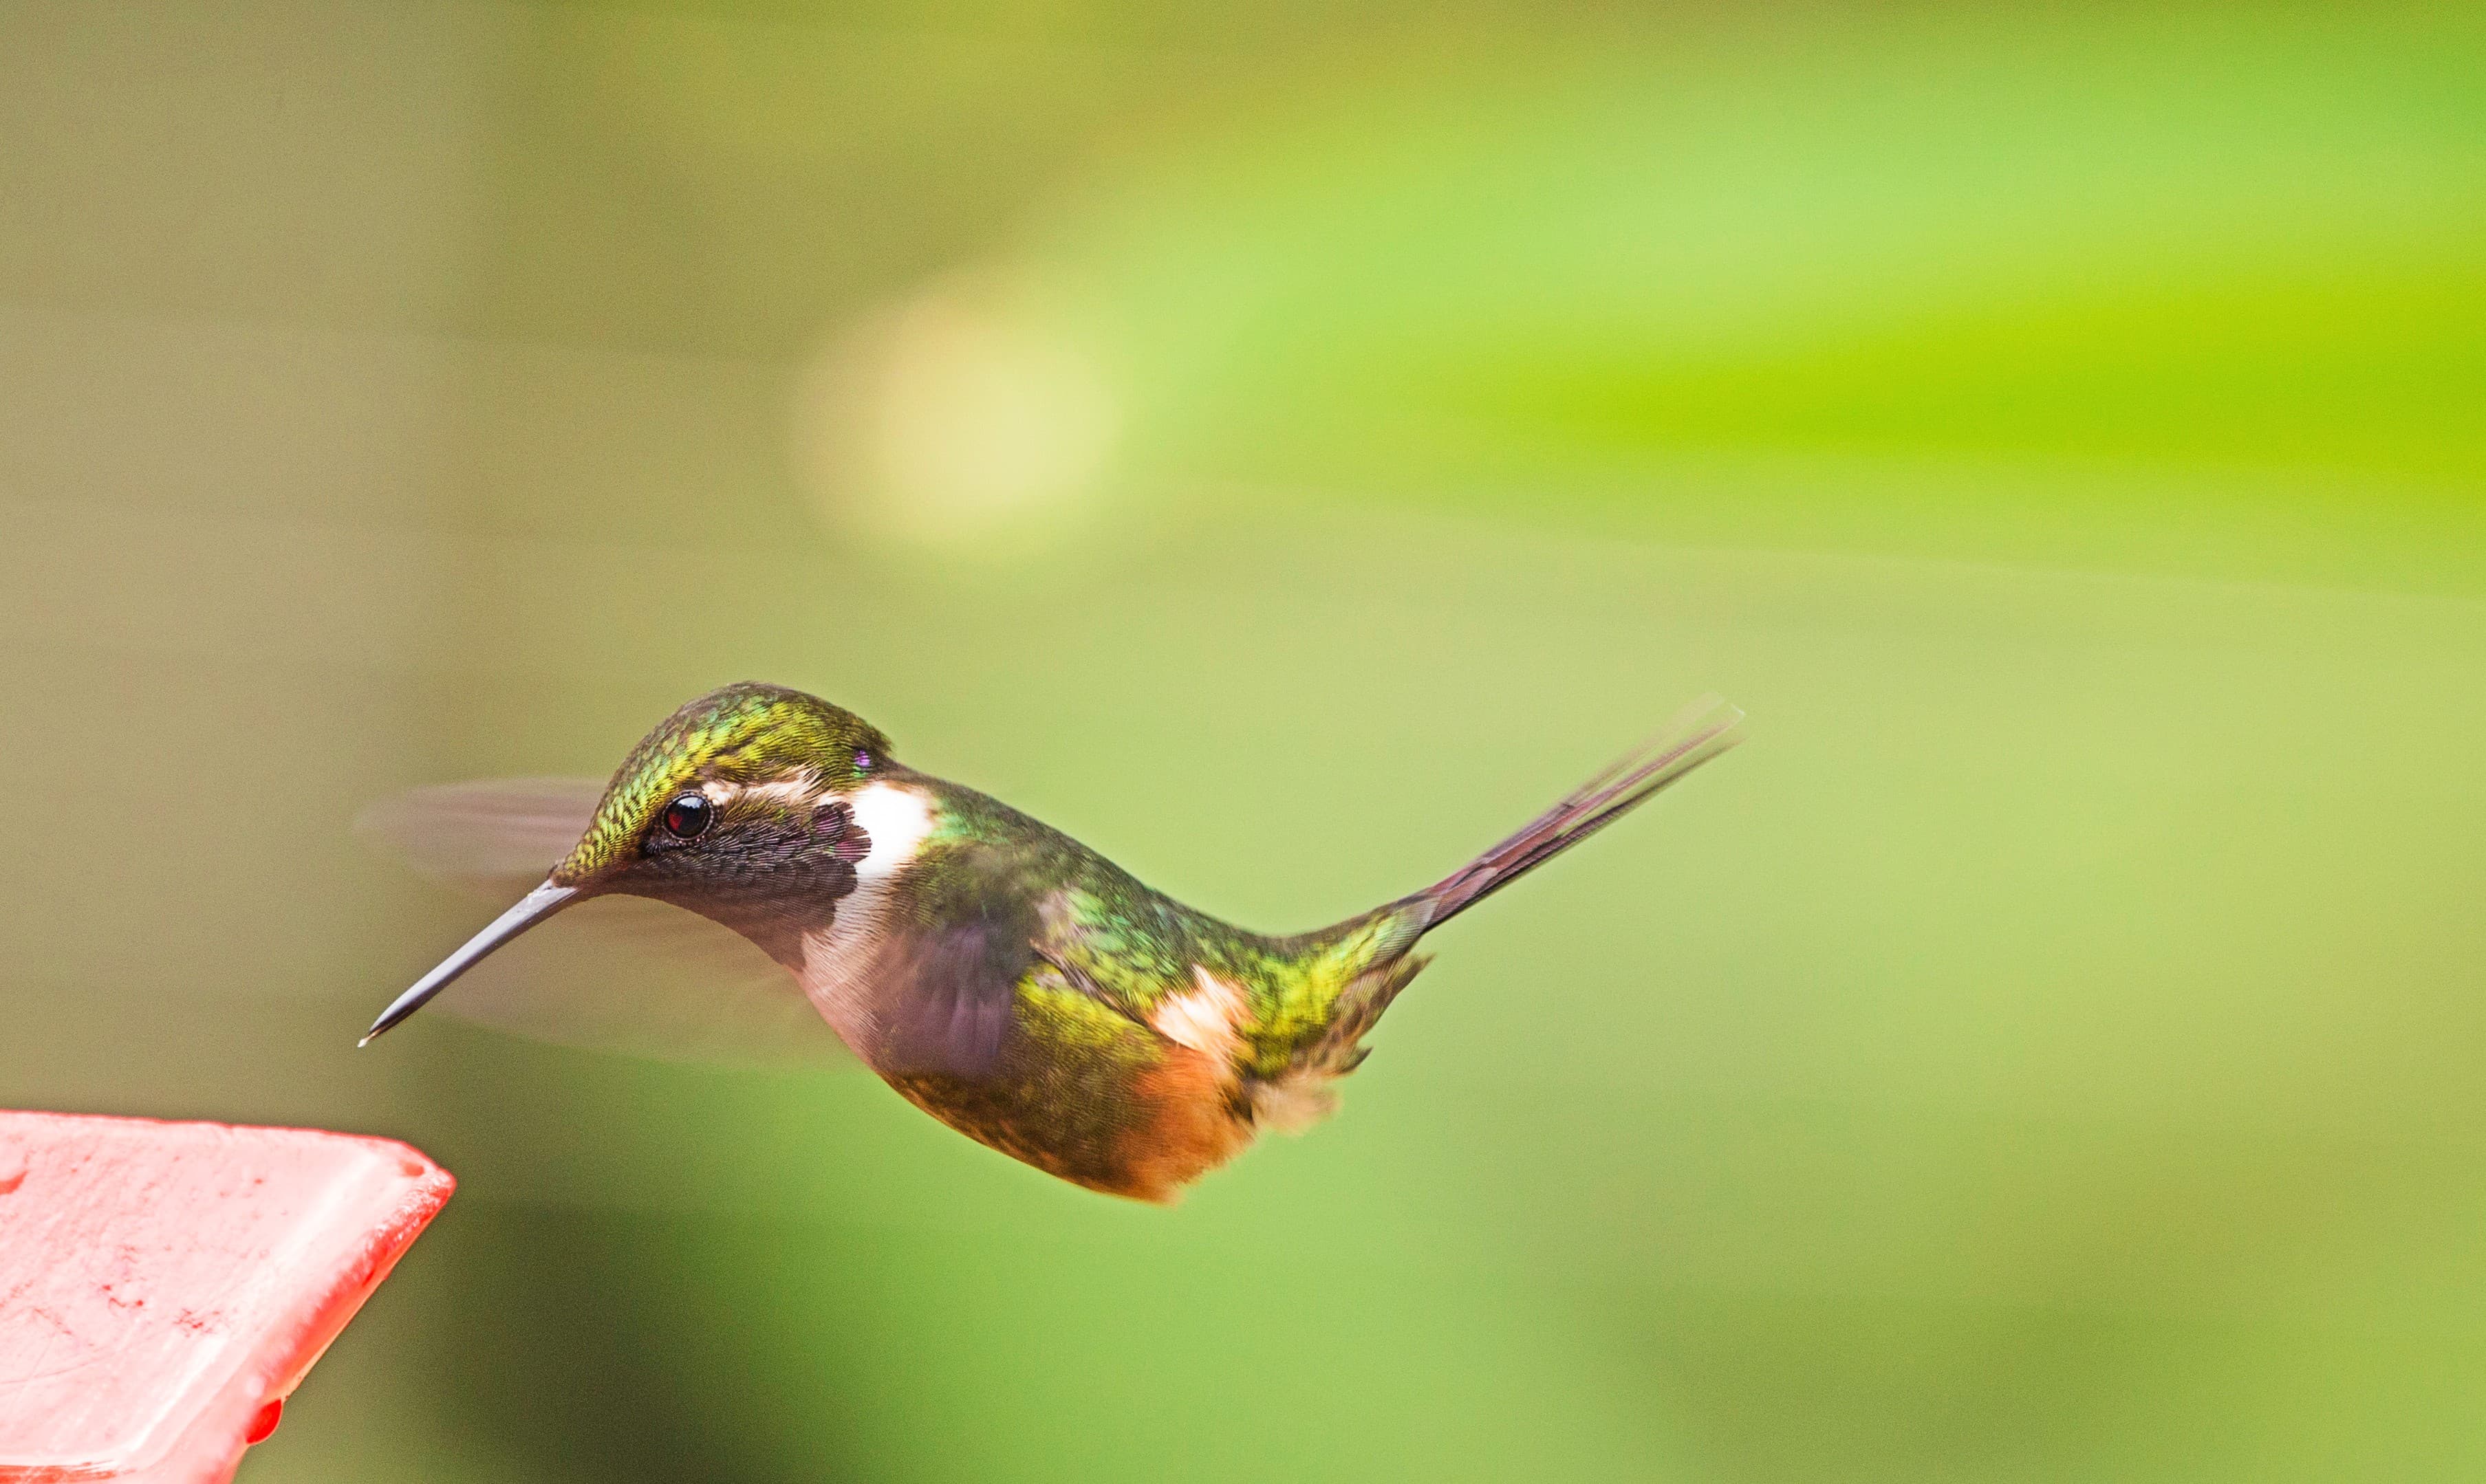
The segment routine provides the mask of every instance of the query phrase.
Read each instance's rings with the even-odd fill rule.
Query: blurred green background
[[[409,1138],[459,1173],[461,1193],[244,1467],[245,1482],[873,1479],[2419,1480],[2486,1474],[2486,14],[2475,8],[1671,8],[1498,3],[312,3],[0,0],[0,751],[14,762],[0,1104],[326,1125]],[[680,699],[744,676],[814,688],[884,725],[909,760],[1028,807],[1175,893],[1262,927],[1308,927],[1434,878],[1704,688],[1748,706],[1754,740],[1641,817],[1459,924],[1327,1127],[1264,1145],[1168,1214],[1061,1186],[939,1129],[864,1074],[667,1065],[513,1041],[435,1014],[356,1056],[368,1016],[482,919],[349,837],[356,809],[405,784],[499,773],[600,773]]]

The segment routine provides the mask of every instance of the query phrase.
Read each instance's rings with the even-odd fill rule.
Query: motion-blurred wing
[[[802,994],[792,975],[738,935],[693,913],[643,898],[613,896],[586,901],[507,945],[441,995],[431,1008],[507,1031],[566,1045],[679,1060],[717,1060],[779,1064],[832,1064],[851,1058]],[[422,874],[465,892],[498,911],[539,884],[585,832],[604,787],[585,780],[523,779],[428,786],[371,807],[356,821],[357,833],[401,855]]]
[[[426,786],[370,806],[355,820],[356,833],[404,857],[420,873],[502,906],[538,885],[584,836],[606,786],[590,779],[522,778]]]
[[[880,1037],[875,1062],[885,1071],[902,1074],[938,1074],[973,1080],[991,1074],[1014,1023],[1016,991],[1022,976],[1037,962],[1025,924],[1005,920],[890,934],[872,965]]]

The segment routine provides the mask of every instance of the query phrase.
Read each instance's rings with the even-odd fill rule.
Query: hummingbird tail
[[[1439,883],[1408,899],[1427,907],[1422,929],[1428,931],[1583,839],[1740,742],[1744,712],[1713,694],[1694,701],[1665,728],[1586,782],[1548,811]]]
[[[1331,1082],[1354,1070],[1365,1058],[1364,1036],[1428,960],[1414,948],[1423,934],[1559,854],[1736,744],[1744,714],[1719,698],[1707,695],[1685,709],[1667,728],[1591,778],[1537,818],[1430,888],[1301,940],[1304,962],[1301,990],[1313,1003],[1302,1019],[1311,1031],[1280,1073],[1253,1081],[1256,1119],[1289,1133],[1318,1118],[1336,1104]]]

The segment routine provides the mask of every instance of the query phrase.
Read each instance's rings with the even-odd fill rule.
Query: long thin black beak
[[[448,985],[500,947],[575,901],[581,895],[578,888],[558,886],[548,881],[535,889],[404,992],[382,1012],[357,1046],[365,1046],[408,1017]]]

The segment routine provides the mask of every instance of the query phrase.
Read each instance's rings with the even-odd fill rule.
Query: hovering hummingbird
[[[1298,1133],[1335,1109],[1334,1083],[1365,1060],[1364,1036],[1428,959],[1415,950],[1423,936],[1735,745],[1742,712],[1710,697],[1521,829],[1432,886],[1316,931],[1279,937],[1241,929],[1170,899],[1069,838],[979,792],[904,766],[881,730],[846,710],[796,690],[745,682],[688,702],[642,739],[605,787],[582,832],[543,881],[386,1007],[363,1041],[389,1031],[503,945],[557,914],[600,895],[649,897],[719,922],[773,960],[778,989],[795,988],[847,1047],[913,1104],[965,1135],[1059,1177],[1100,1192],[1161,1203],[1243,1150],[1262,1127]]]

